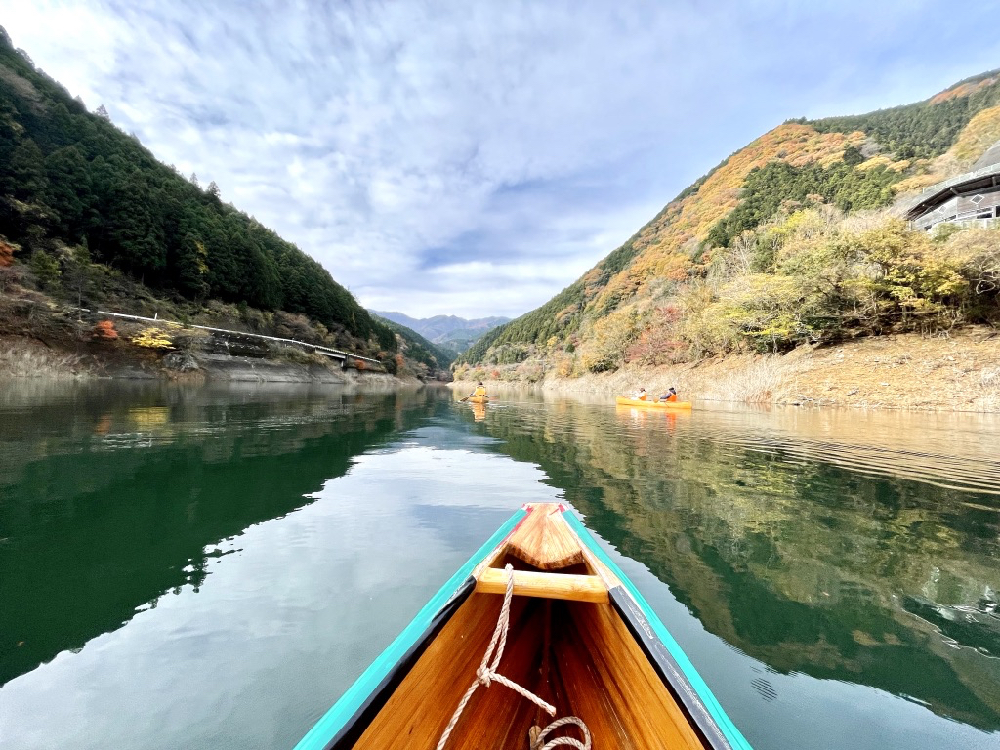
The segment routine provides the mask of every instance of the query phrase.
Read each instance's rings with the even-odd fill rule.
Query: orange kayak
[[[693,407],[690,401],[676,401],[672,402],[651,400],[644,400],[620,396],[616,398],[617,405],[624,405],[663,409],[670,409],[689,410]]]

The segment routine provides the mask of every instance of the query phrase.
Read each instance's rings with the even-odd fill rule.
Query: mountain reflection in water
[[[781,673],[801,673],[876,687],[921,703],[938,713],[987,730],[1000,730],[1000,613],[996,612],[1000,579],[1000,441],[990,417],[784,410],[697,411],[680,415],[636,408],[601,409],[558,401],[543,408],[493,408],[488,431],[503,441],[495,450],[539,464],[594,529],[623,554],[645,564],[710,632]]]
[[[759,750],[810,746],[836,748],[1000,747],[1000,442],[995,419],[980,416],[717,408],[675,413],[526,395],[493,398],[488,405],[469,405],[443,388],[379,396],[297,387],[187,387],[110,383],[56,385],[27,382],[0,389],[0,693],[0,735],[6,748],[83,747],[291,746],[498,524],[524,501],[565,500],[578,510],[644,592],[736,722]]]

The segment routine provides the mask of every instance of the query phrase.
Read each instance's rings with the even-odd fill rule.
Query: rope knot
[[[493,680],[513,690],[534,703],[551,716],[555,716],[556,708],[528,690],[505,677],[497,671],[506,643],[509,625],[510,610],[514,586],[514,568],[509,562],[505,567],[507,582],[505,595],[496,628],[480,665],[476,671],[476,679],[463,696],[437,744],[437,750],[443,750],[451,733],[472,696],[480,685],[489,688]],[[565,736],[553,739],[543,746],[540,750],[549,750],[561,744],[584,750],[590,750],[591,746],[589,731],[584,723],[576,717],[568,717],[552,723],[537,735],[537,741],[541,743],[552,730],[570,723],[580,727],[584,735],[584,742]]]

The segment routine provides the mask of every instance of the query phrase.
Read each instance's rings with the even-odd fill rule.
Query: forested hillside
[[[14,49],[5,31],[0,28],[0,233],[16,248],[15,258],[30,264],[41,279],[57,279],[67,264],[98,262],[122,272],[160,292],[197,302],[214,299],[261,309],[306,315],[330,329],[341,329],[381,350],[395,350],[395,338],[389,327],[377,322],[318,263],[254,219],[223,201],[214,182],[204,188],[160,162],[135,138],[114,127],[101,106],[94,115],[34,65],[23,52]]]
[[[899,199],[964,171],[1000,136],[1000,73],[994,71],[967,79],[926,101],[851,117],[789,120],[731,156],[684,191],[629,240],[542,307],[488,333],[456,362],[456,377],[463,377],[471,364],[498,377],[533,380],[551,372],[563,377],[617,369],[627,364],[648,365],[685,361],[732,351],[784,351],[799,344],[896,331],[925,330],[1000,319],[996,282],[1000,275],[1000,230],[943,228],[933,236],[909,230],[892,207]]]
[[[387,326],[397,334],[401,340],[402,344],[399,348],[401,354],[422,366],[422,372],[412,373],[421,377],[428,376],[434,376],[443,371],[446,375],[449,366],[453,359],[453,355],[439,347],[412,329],[393,320],[383,317],[377,313],[373,313],[376,321]]]

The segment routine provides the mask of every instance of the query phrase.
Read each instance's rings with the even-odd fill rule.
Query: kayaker
[[[634,394],[633,394],[632,398],[638,400],[647,400],[647,393],[645,388],[641,388]]]
[[[486,397],[486,390],[482,382],[480,381],[477,386],[477,387],[472,395],[474,397]]]
[[[678,400],[678,396],[676,391],[674,387],[670,387],[667,392],[661,395],[658,400],[665,402],[674,402]]]

